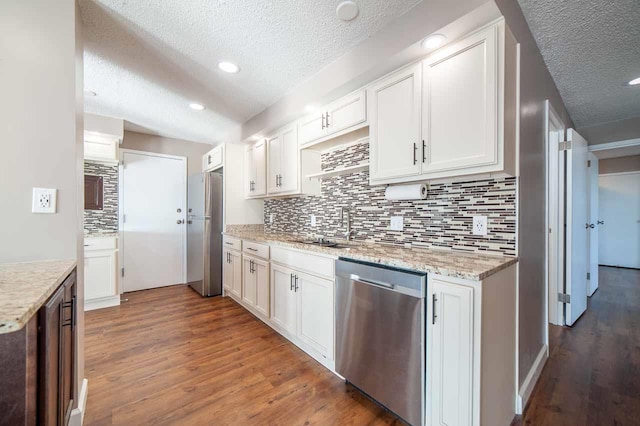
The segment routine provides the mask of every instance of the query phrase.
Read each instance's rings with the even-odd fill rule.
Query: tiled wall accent
[[[346,228],[340,218],[340,208],[345,207],[351,211],[353,240],[415,246],[448,248],[456,250],[512,255],[516,254],[516,178],[503,178],[441,184],[431,184],[427,199],[415,201],[387,201],[384,196],[385,186],[369,186],[369,172],[365,171],[329,178],[322,181],[320,198],[315,196],[264,200],[265,232],[281,232],[324,236],[328,238],[341,238]],[[368,159],[368,143],[364,143],[322,154],[323,170],[356,164]],[[488,237],[472,236],[472,219],[474,215],[488,216]],[[404,232],[389,230],[390,216],[404,215]],[[310,214],[316,215],[316,228],[310,225]],[[271,213],[275,215],[273,223],[268,223]]]
[[[103,188],[104,192],[103,201],[103,210],[84,210],[84,228],[85,234],[100,232],[118,232],[118,165],[103,164],[91,161],[84,161],[84,167],[85,175],[95,175],[103,177]]]

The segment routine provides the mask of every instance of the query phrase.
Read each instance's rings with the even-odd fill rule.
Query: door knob
[[[177,222],[177,224],[181,224],[184,222],[181,220],[177,220],[176,224]]]
[[[177,213],[181,213],[182,212],[181,208],[178,208],[177,211]]]
[[[604,224],[604,221],[602,221],[598,220],[597,223],[597,224],[602,225]]]

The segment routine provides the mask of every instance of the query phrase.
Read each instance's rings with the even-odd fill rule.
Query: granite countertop
[[[471,280],[480,281],[518,262],[517,257],[460,252],[442,249],[421,248],[417,247],[407,248],[400,246],[354,242],[349,242],[350,248],[333,248],[301,243],[304,237],[299,235],[267,233],[260,231],[230,231],[223,234],[244,240],[264,243],[330,255],[375,263],[412,270]]]
[[[20,263],[0,264],[0,334],[19,330],[27,324],[32,317],[54,292],[71,272],[76,265],[76,260],[54,260],[50,261],[44,261]]]

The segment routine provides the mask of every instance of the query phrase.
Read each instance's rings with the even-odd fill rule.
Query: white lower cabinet
[[[120,299],[117,277],[117,240],[114,236],[110,238],[85,238],[84,265],[84,285],[85,311],[119,305]]]
[[[333,305],[334,282],[330,280],[318,277],[298,271],[292,268],[275,264],[271,264],[271,320],[278,327],[294,336],[305,346],[312,349],[324,359],[333,360],[333,317]]]
[[[240,252],[233,250],[224,250],[223,267],[223,283],[225,290],[240,299],[242,296],[242,265]]]
[[[269,288],[269,262],[250,255],[243,254],[242,259],[242,301],[247,305],[254,309],[259,313],[267,317],[269,316],[269,307],[270,303]]]
[[[430,287],[430,300],[432,304],[431,324],[429,328],[427,349],[429,369],[432,373],[429,382],[431,389],[431,425],[472,425],[473,321],[473,288],[439,281],[433,280]]]

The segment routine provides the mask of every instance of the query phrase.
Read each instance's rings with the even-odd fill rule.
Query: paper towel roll
[[[427,198],[427,184],[411,184],[409,185],[387,186],[385,193],[385,198],[388,200],[418,200]]]

